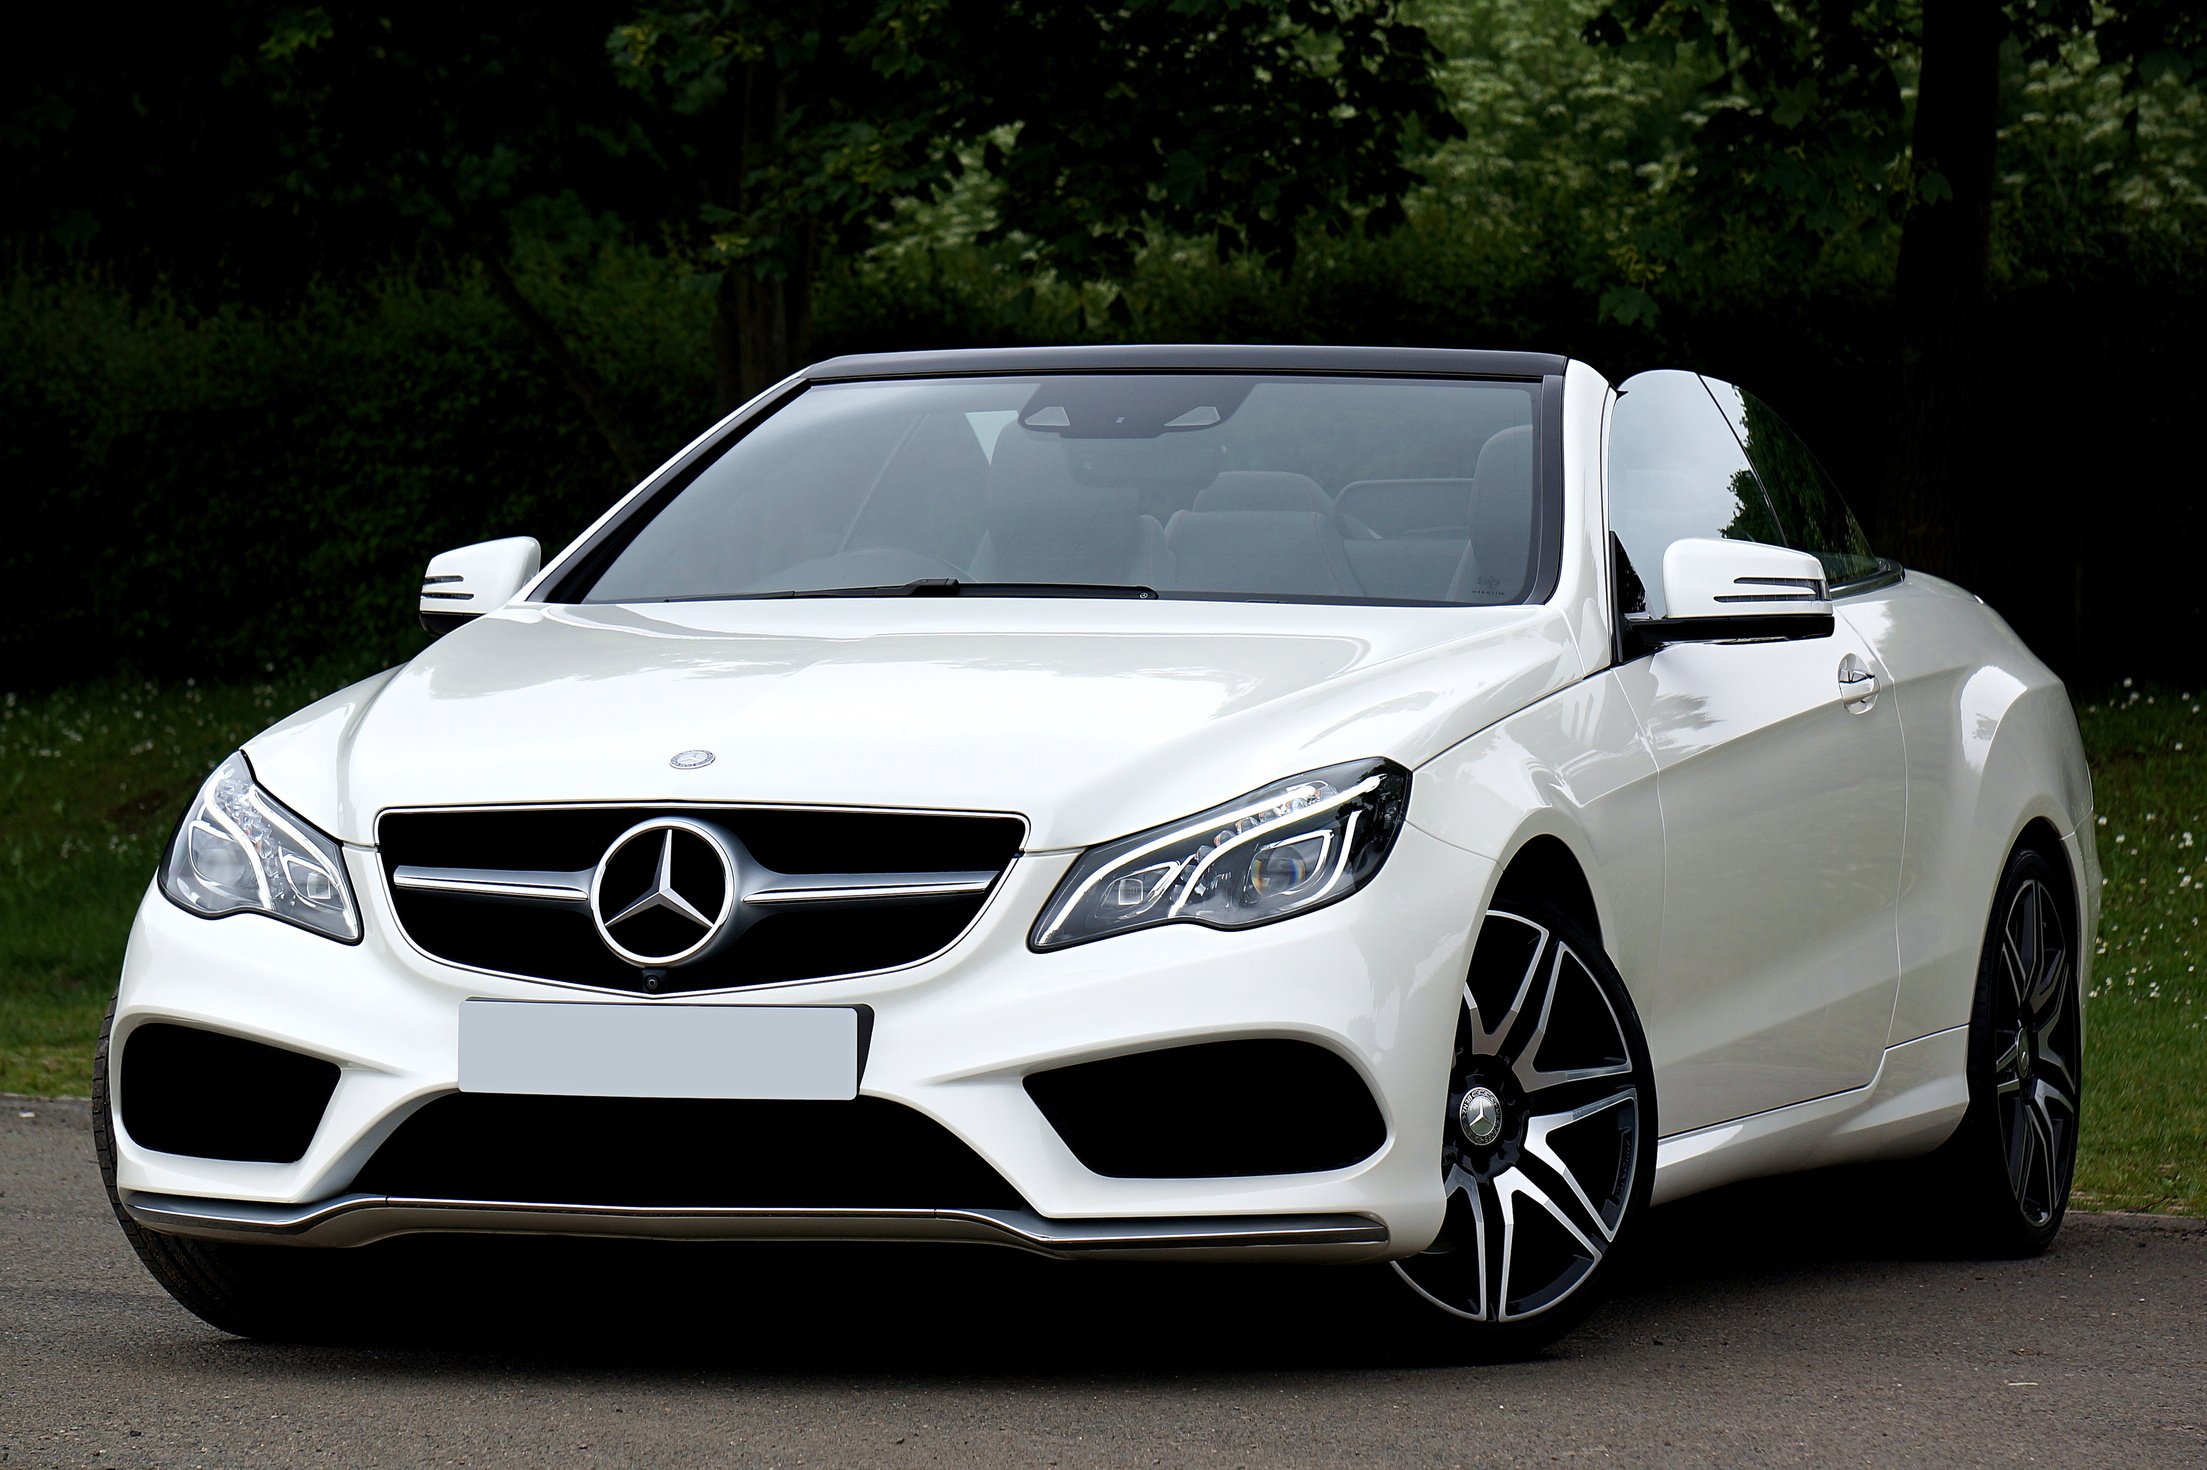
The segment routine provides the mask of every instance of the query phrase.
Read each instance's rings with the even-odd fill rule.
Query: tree
[[[798,8],[765,0],[720,0],[707,6],[648,8],[613,32],[610,50],[625,79],[663,111],[695,122],[681,146],[700,205],[685,242],[700,263],[719,272],[714,337],[723,402],[750,396],[805,357],[813,285],[824,256],[862,251],[904,200],[938,198],[976,164],[992,178],[996,219],[984,240],[1017,240],[1029,267],[1091,281],[1121,274],[1155,232],[1213,237],[1222,256],[1247,249],[1284,268],[1303,229],[1383,228],[1400,220],[1402,196],[1417,180],[1403,156],[1419,139],[1458,131],[1431,74],[1439,58],[1424,33],[1381,0],[829,0]]]
[[[2102,62],[2122,68],[2127,91],[2167,74],[2207,76],[2207,9],[2190,0],[1911,0],[1609,0],[1586,31],[1599,44],[1691,48],[1711,64],[1707,119],[1698,143],[1697,215],[1735,240],[1744,221],[1757,248],[1813,256],[1836,233],[1900,229],[1895,279],[1900,337],[1887,473],[1880,497],[1882,540],[1908,563],[1970,580],[1977,567],[1971,500],[1974,436],[1987,371],[1978,354],[1987,282],[2004,47],[2015,45],[2028,59],[2045,60],[2090,41]]]
[[[1403,160],[1420,139],[1457,131],[1432,76],[1438,54],[1387,0],[823,0],[801,6],[752,0],[644,7],[592,0],[516,25],[510,8],[486,3],[282,11],[261,51],[297,127],[284,141],[290,190],[313,210],[389,208],[480,265],[492,289],[581,405],[631,480],[646,468],[609,387],[517,282],[508,262],[516,233],[612,226],[652,246],[670,245],[716,279],[711,336],[720,404],[730,408],[795,368],[807,355],[814,287],[825,260],[862,253],[903,203],[939,197],[975,166],[990,174],[998,217],[992,238],[1018,240],[1027,266],[1088,282],[1125,269],[1153,231],[1214,237],[1222,254],[1249,249],[1284,267],[1302,230],[1388,227],[1417,176]]]
[[[510,263],[517,234],[572,237],[610,228],[647,233],[674,208],[646,118],[605,65],[602,38],[626,9],[614,0],[576,0],[532,25],[518,25],[511,7],[482,0],[458,0],[439,6],[283,10],[267,25],[256,57],[241,58],[282,108],[280,188],[296,209],[328,220],[352,220],[387,238],[392,215],[413,231],[416,245],[435,244],[480,266],[491,291],[589,418],[626,481],[640,480],[651,468],[611,387],[517,280]]]

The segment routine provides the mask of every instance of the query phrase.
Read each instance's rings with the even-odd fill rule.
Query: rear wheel
[[[338,1336],[331,1324],[356,1321],[357,1304],[368,1296],[370,1261],[354,1251],[339,1253],[309,1248],[204,1241],[150,1231],[136,1223],[122,1206],[116,1182],[115,1140],[110,1087],[110,1040],[115,1008],[111,1001],[101,1031],[93,1073],[93,1128],[98,1167],[112,1208],[127,1240],[156,1282],[190,1312],[219,1329],[239,1336],[300,1340]]]
[[[1654,1169],[1655,1109],[1651,1067],[1638,1018],[1616,969],[1584,926],[1548,904],[1518,902],[1486,915],[1459,1008],[1440,1164],[1447,1213],[1439,1236],[1426,1251],[1393,1266],[1462,1352],[1504,1358],[1529,1351],[1571,1329],[1595,1307],[1620,1248],[1647,1207]]]
[[[1935,1173],[1953,1193],[1951,1220],[1965,1249],[1992,1255],[2035,1255],[2051,1243],[2065,1213],[2074,1172],[2081,1098],[2081,1032],[2074,904],[2058,860],[2028,846],[2011,854],[1995,894],[1978,976],[1968,1040],[1969,1111],[1937,1158]]]

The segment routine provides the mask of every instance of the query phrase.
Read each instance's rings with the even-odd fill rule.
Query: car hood
[[[1580,674],[1565,620],[1551,608],[1374,607],[1226,602],[963,598],[720,602],[511,608],[463,626],[405,665],[341,691],[260,735],[246,747],[260,781],[304,816],[349,842],[372,843],[376,814],[394,807],[587,801],[796,803],[1019,812],[1030,820],[1029,851],[1081,846],[1180,817],[1281,777],[1344,760],[1385,755],[1412,767]],[[677,771],[669,759],[683,750],[712,751],[710,766]]]

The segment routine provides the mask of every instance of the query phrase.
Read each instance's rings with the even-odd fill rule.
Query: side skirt
[[[1967,1108],[1966,1024],[1886,1048],[1873,1078],[1866,1086],[1660,1139],[1652,1202],[1659,1204],[1736,1181],[1817,1167],[1926,1153],[1951,1135]]]

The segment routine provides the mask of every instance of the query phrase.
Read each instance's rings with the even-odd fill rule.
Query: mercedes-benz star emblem
[[[700,956],[727,927],[737,890],[734,862],[724,842],[707,826],[682,818],[668,817],[647,821],[628,830],[611,845],[594,870],[589,897],[591,915],[601,939],[614,954],[641,968],[673,967]]]
[[[714,752],[699,748],[683,750],[673,755],[668,762],[671,767],[678,770],[692,770],[701,769],[714,763],[716,758]]]
[[[1459,1127],[1466,1139],[1475,1145],[1483,1147],[1496,1141],[1501,1131],[1502,1111],[1499,1097],[1485,1086],[1469,1088],[1461,1100],[1458,1112]]]

